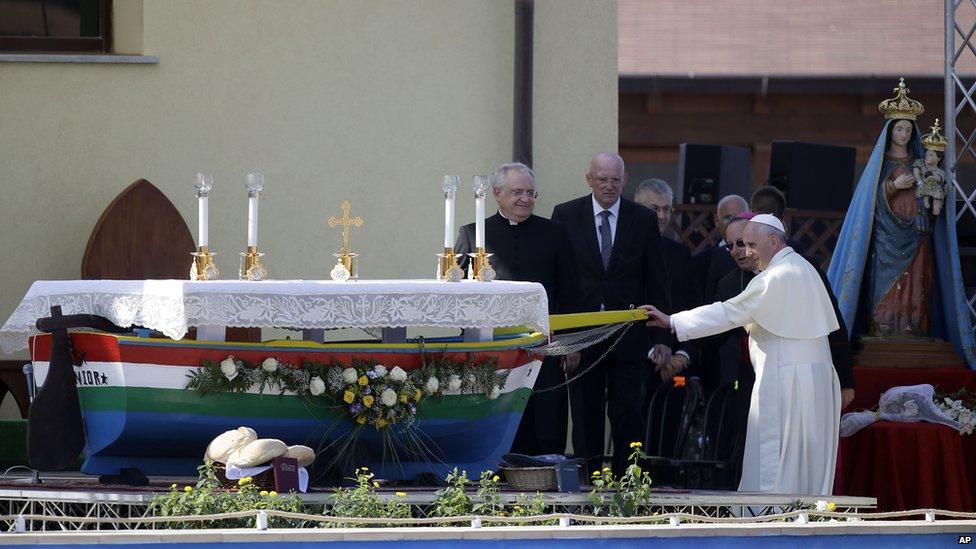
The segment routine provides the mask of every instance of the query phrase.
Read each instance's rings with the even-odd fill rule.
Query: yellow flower
[[[601,476],[601,471],[597,470],[594,470],[591,476],[593,477],[597,477]]]
[[[831,501],[827,503],[826,510],[829,512],[833,512],[835,511],[837,507],[836,503]]]
[[[605,473],[610,473],[611,471],[611,469],[609,467],[605,467],[601,470]]]
[[[367,377],[368,376],[363,375],[359,377],[357,381],[360,386],[364,386],[368,385],[369,381]]]
[[[404,404],[408,402],[409,398],[409,396],[405,393],[401,393],[399,397],[399,402]]]
[[[420,389],[416,389],[416,391],[414,395],[414,399],[417,403],[418,402],[420,401],[422,397],[422,393]]]
[[[344,392],[343,397],[343,401],[348,404],[352,404],[355,399],[355,394],[351,391],[346,391]]]
[[[388,425],[388,421],[386,419],[380,418],[376,420],[376,429],[380,429]]]
[[[278,496],[278,494],[277,492],[272,490],[268,494],[268,496],[273,498]]]
[[[500,477],[496,475],[492,477],[492,481],[496,483],[500,481]]]
[[[171,489],[175,489],[177,488],[177,484],[173,483],[173,485],[172,483],[170,487]]]
[[[630,444],[630,448],[634,449],[635,448],[640,448],[642,447],[642,443],[640,442],[631,442]]]
[[[375,488],[379,488],[380,486],[380,484],[376,481],[373,482],[373,487]]]
[[[253,477],[247,476],[249,477],[244,477],[239,479],[237,484],[240,486],[245,486],[249,484],[253,481]]]
[[[193,491],[193,489],[191,486],[187,485],[188,486],[184,486],[184,492],[189,493]]]
[[[403,498],[407,497],[407,493],[403,492],[396,492],[395,495],[397,497]]]
[[[365,415],[360,415],[356,417],[356,422],[361,425],[366,423],[366,419]]]
[[[363,398],[363,405],[367,407],[371,407],[373,405],[374,401],[374,397],[371,395],[365,395]]]
[[[270,493],[266,490],[263,490],[259,492],[259,496],[268,496],[269,494]]]

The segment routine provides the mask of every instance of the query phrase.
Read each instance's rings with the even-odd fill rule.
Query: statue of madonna
[[[895,90],[895,97],[882,102],[878,108],[887,120],[857,185],[828,270],[828,277],[837,296],[841,312],[852,336],[865,335],[893,338],[932,337],[951,340],[972,366],[976,360],[976,352],[962,288],[956,240],[952,219],[955,204],[947,204],[937,217],[931,217],[918,196],[912,163],[925,156],[915,120],[925,111],[921,103],[909,97],[903,78]]]

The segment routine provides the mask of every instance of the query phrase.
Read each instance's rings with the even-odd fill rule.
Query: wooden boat
[[[208,442],[221,432],[244,425],[255,429],[261,438],[278,438],[290,444],[306,444],[327,454],[357,427],[343,404],[325,395],[318,397],[278,391],[206,394],[187,389],[188,376],[206,361],[220,362],[231,355],[257,365],[271,356],[281,364],[301,364],[308,361],[349,365],[353,359],[414,371],[432,357],[460,361],[494,360],[497,368],[509,374],[498,396],[452,391],[417,403],[417,421],[409,428],[394,425],[381,430],[366,424],[355,434],[359,454],[367,460],[354,466],[366,466],[384,478],[412,479],[425,472],[442,477],[452,468],[478,471],[496,468],[502,455],[508,452],[542,361],[529,351],[546,341],[541,333],[487,342],[427,342],[422,350],[419,344],[321,344],[303,341],[256,343],[178,341],[92,333],[73,333],[70,338],[75,357],[81,365],[73,367],[86,434],[82,472],[93,474],[117,473],[123,467],[135,467],[148,474],[165,475],[193,474]],[[40,384],[46,380],[51,357],[51,335],[32,337],[35,373]],[[400,438],[399,459],[390,459],[389,448],[384,461],[384,434]],[[416,438],[425,450],[409,449],[409,439]]]

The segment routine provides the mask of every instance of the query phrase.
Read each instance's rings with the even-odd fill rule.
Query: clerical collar
[[[506,219],[511,226],[515,226],[519,225],[520,222],[512,220],[508,218],[499,210],[498,215],[504,219]]]
[[[605,208],[596,201],[595,196],[591,194],[591,198],[593,207],[593,213],[594,217],[598,216],[601,212],[605,210],[610,211],[612,216],[616,218],[619,217],[619,210],[621,202],[620,196],[616,201],[610,208]]]

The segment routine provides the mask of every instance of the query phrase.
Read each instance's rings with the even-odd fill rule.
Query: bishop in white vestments
[[[649,326],[670,327],[681,341],[709,336],[742,326],[749,332],[749,353],[757,377],[751,397],[740,490],[790,494],[828,495],[832,492],[837,449],[841,399],[839,382],[832,364],[827,335],[839,327],[827,292],[814,268],[787,245],[783,224],[775,217],[764,213],[753,218],[742,233],[747,253],[753,256],[760,272],[739,295],[725,302],[718,302],[668,316],[652,306],[644,306],[650,317]]]

